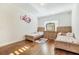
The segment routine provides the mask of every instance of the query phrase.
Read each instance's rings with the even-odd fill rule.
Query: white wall
[[[71,26],[71,19],[72,15],[71,11],[69,12],[65,12],[52,15],[42,17],[38,18],[38,24],[39,28],[41,25],[43,27],[44,26],[44,22],[49,21],[58,21],[58,25],[61,26]]]
[[[7,44],[13,43],[18,41],[23,40],[23,36],[28,33],[35,32],[37,29],[37,20],[35,16],[30,13],[27,13],[27,10],[23,10],[22,8],[18,8],[16,5],[12,4],[0,4],[0,46],[3,46]],[[25,23],[24,21],[20,20],[20,16],[23,15],[24,15],[27,14],[31,16],[32,20],[33,21],[29,24]],[[27,8],[28,8],[28,7],[27,6]]]
[[[72,30],[74,34],[75,32],[75,36],[78,40],[79,38],[79,26],[78,28],[79,24],[79,4],[75,4],[73,5],[72,14]]]

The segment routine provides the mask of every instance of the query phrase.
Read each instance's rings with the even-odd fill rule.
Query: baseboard
[[[11,44],[21,41],[25,40],[26,39],[21,39],[19,40],[18,40],[10,42],[3,44],[0,45],[0,47],[1,47]]]

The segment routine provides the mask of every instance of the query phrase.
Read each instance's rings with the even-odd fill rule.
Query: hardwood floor
[[[34,43],[30,41],[26,40],[22,40],[24,41],[17,42],[6,46],[0,47],[0,55],[79,55],[68,51],[67,51],[59,49],[54,49],[54,40],[49,40],[45,43],[41,44],[37,43],[34,42]]]
[[[26,40],[22,41],[9,45],[5,46],[0,48],[0,55],[50,55],[54,54],[54,41],[52,40],[48,40],[46,43],[42,44],[34,43],[30,41],[24,41]]]
[[[55,55],[79,55],[79,54],[68,51],[61,49],[56,48],[55,51]]]

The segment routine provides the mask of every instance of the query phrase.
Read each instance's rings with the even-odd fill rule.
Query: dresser
[[[44,31],[44,38],[51,39],[56,39],[57,36],[57,32],[53,31]]]

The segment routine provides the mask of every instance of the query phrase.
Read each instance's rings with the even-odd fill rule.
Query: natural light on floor
[[[21,48],[17,50],[12,53],[8,54],[11,55],[18,55],[27,50],[28,49],[30,48],[26,46],[23,47],[21,47]]]

